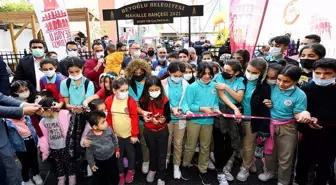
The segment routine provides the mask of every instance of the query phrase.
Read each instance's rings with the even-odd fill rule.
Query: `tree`
[[[29,5],[26,0],[21,0],[16,2],[5,0],[0,0],[0,12],[12,12],[29,11],[34,11],[33,5]]]

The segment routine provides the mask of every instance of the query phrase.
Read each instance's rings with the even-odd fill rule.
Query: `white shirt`
[[[195,64],[197,67],[197,63],[198,57],[197,54],[195,60],[191,60],[190,63],[191,64]]]
[[[40,82],[41,77],[45,76],[44,75],[44,74],[40,69],[40,62],[37,62],[35,58],[34,59],[34,67],[35,73],[36,85],[36,89],[37,91],[41,91]]]

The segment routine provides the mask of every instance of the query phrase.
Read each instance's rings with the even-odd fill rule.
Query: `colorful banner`
[[[71,36],[69,24],[69,20],[66,8],[63,0],[34,0],[30,2],[34,5],[35,12],[39,22],[41,28],[43,32],[43,35],[49,51],[55,51],[58,55],[59,59],[63,58],[67,56],[66,51],[66,43],[71,40]]]
[[[262,27],[264,16],[265,15],[268,3],[268,0],[231,0],[230,5],[230,34],[230,38],[231,50],[233,51],[241,49],[245,49],[249,51],[252,59],[254,50],[258,41],[259,34]]]

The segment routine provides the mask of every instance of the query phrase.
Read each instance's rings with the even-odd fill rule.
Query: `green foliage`
[[[34,10],[33,5],[29,5],[27,2],[27,0],[22,0],[14,2],[10,0],[0,0],[0,12],[15,12],[28,11],[32,11]]]

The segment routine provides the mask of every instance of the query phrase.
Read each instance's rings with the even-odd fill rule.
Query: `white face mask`
[[[44,71],[42,72],[46,75],[45,76],[49,77],[53,77],[55,74],[55,70],[47,70],[49,71]]]
[[[30,91],[27,91],[22,93],[18,93],[16,94],[20,97],[19,98],[23,100],[28,98],[30,95]]]
[[[150,73],[154,76],[158,76],[159,72],[160,71],[153,71]]]
[[[323,78],[323,80],[319,78],[315,77],[315,73],[313,73],[313,81],[314,81],[316,85],[326,87],[324,86],[328,86],[334,83],[335,83],[336,78],[334,78],[336,77],[325,80]]]
[[[68,56],[71,57],[78,57],[78,55],[77,51],[68,51]]]
[[[246,70],[245,75],[247,79],[247,80],[252,81],[254,81],[258,79],[260,75],[258,74],[251,74],[251,73],[247,71]]]
[[[270,50],[270,55],[274,57],[277,57],[281,55],[281,48],[275,47],[271,47]]]
[[[97,54],[96,52],[96,56],[99,60],[99,58],[104,58],[104,52],[98,52]]]
[[[80,80],[78,79],[82,78],[82,76],[84,75],[80,74],[76,76],[69,75],[69,78],[76,81],[76,80]]]
[[[140,50],[136,50],[135,52],[134,50],[133,57],[138,58],[140,57],[141,53],[141,51]]]
[[[274,85],[277,84],[277,80],[271,80],[267,79],[267,83],[270,85]]]
[[[194,75],[190,74],[184,74],[183,77],[185,80],[189,81],[192,77]]]
[[[295,86],[293,85],[288,88],[284,90],[290,90],[295,89]]]
[[[161,91],[155,91],[153,92],[149,92],[150,96],[153,98],[157,98],[161,93]]]
[[[212,60],[204,60],[201,62],[212,62]]]
[[[122,100],[126,99],[128,96],[128,91],[124,92],[119,92],[118,98]]]
[[[161,61],[165,61],[166,59],[166,57],[162,58],[158,57],[158,60]]]

